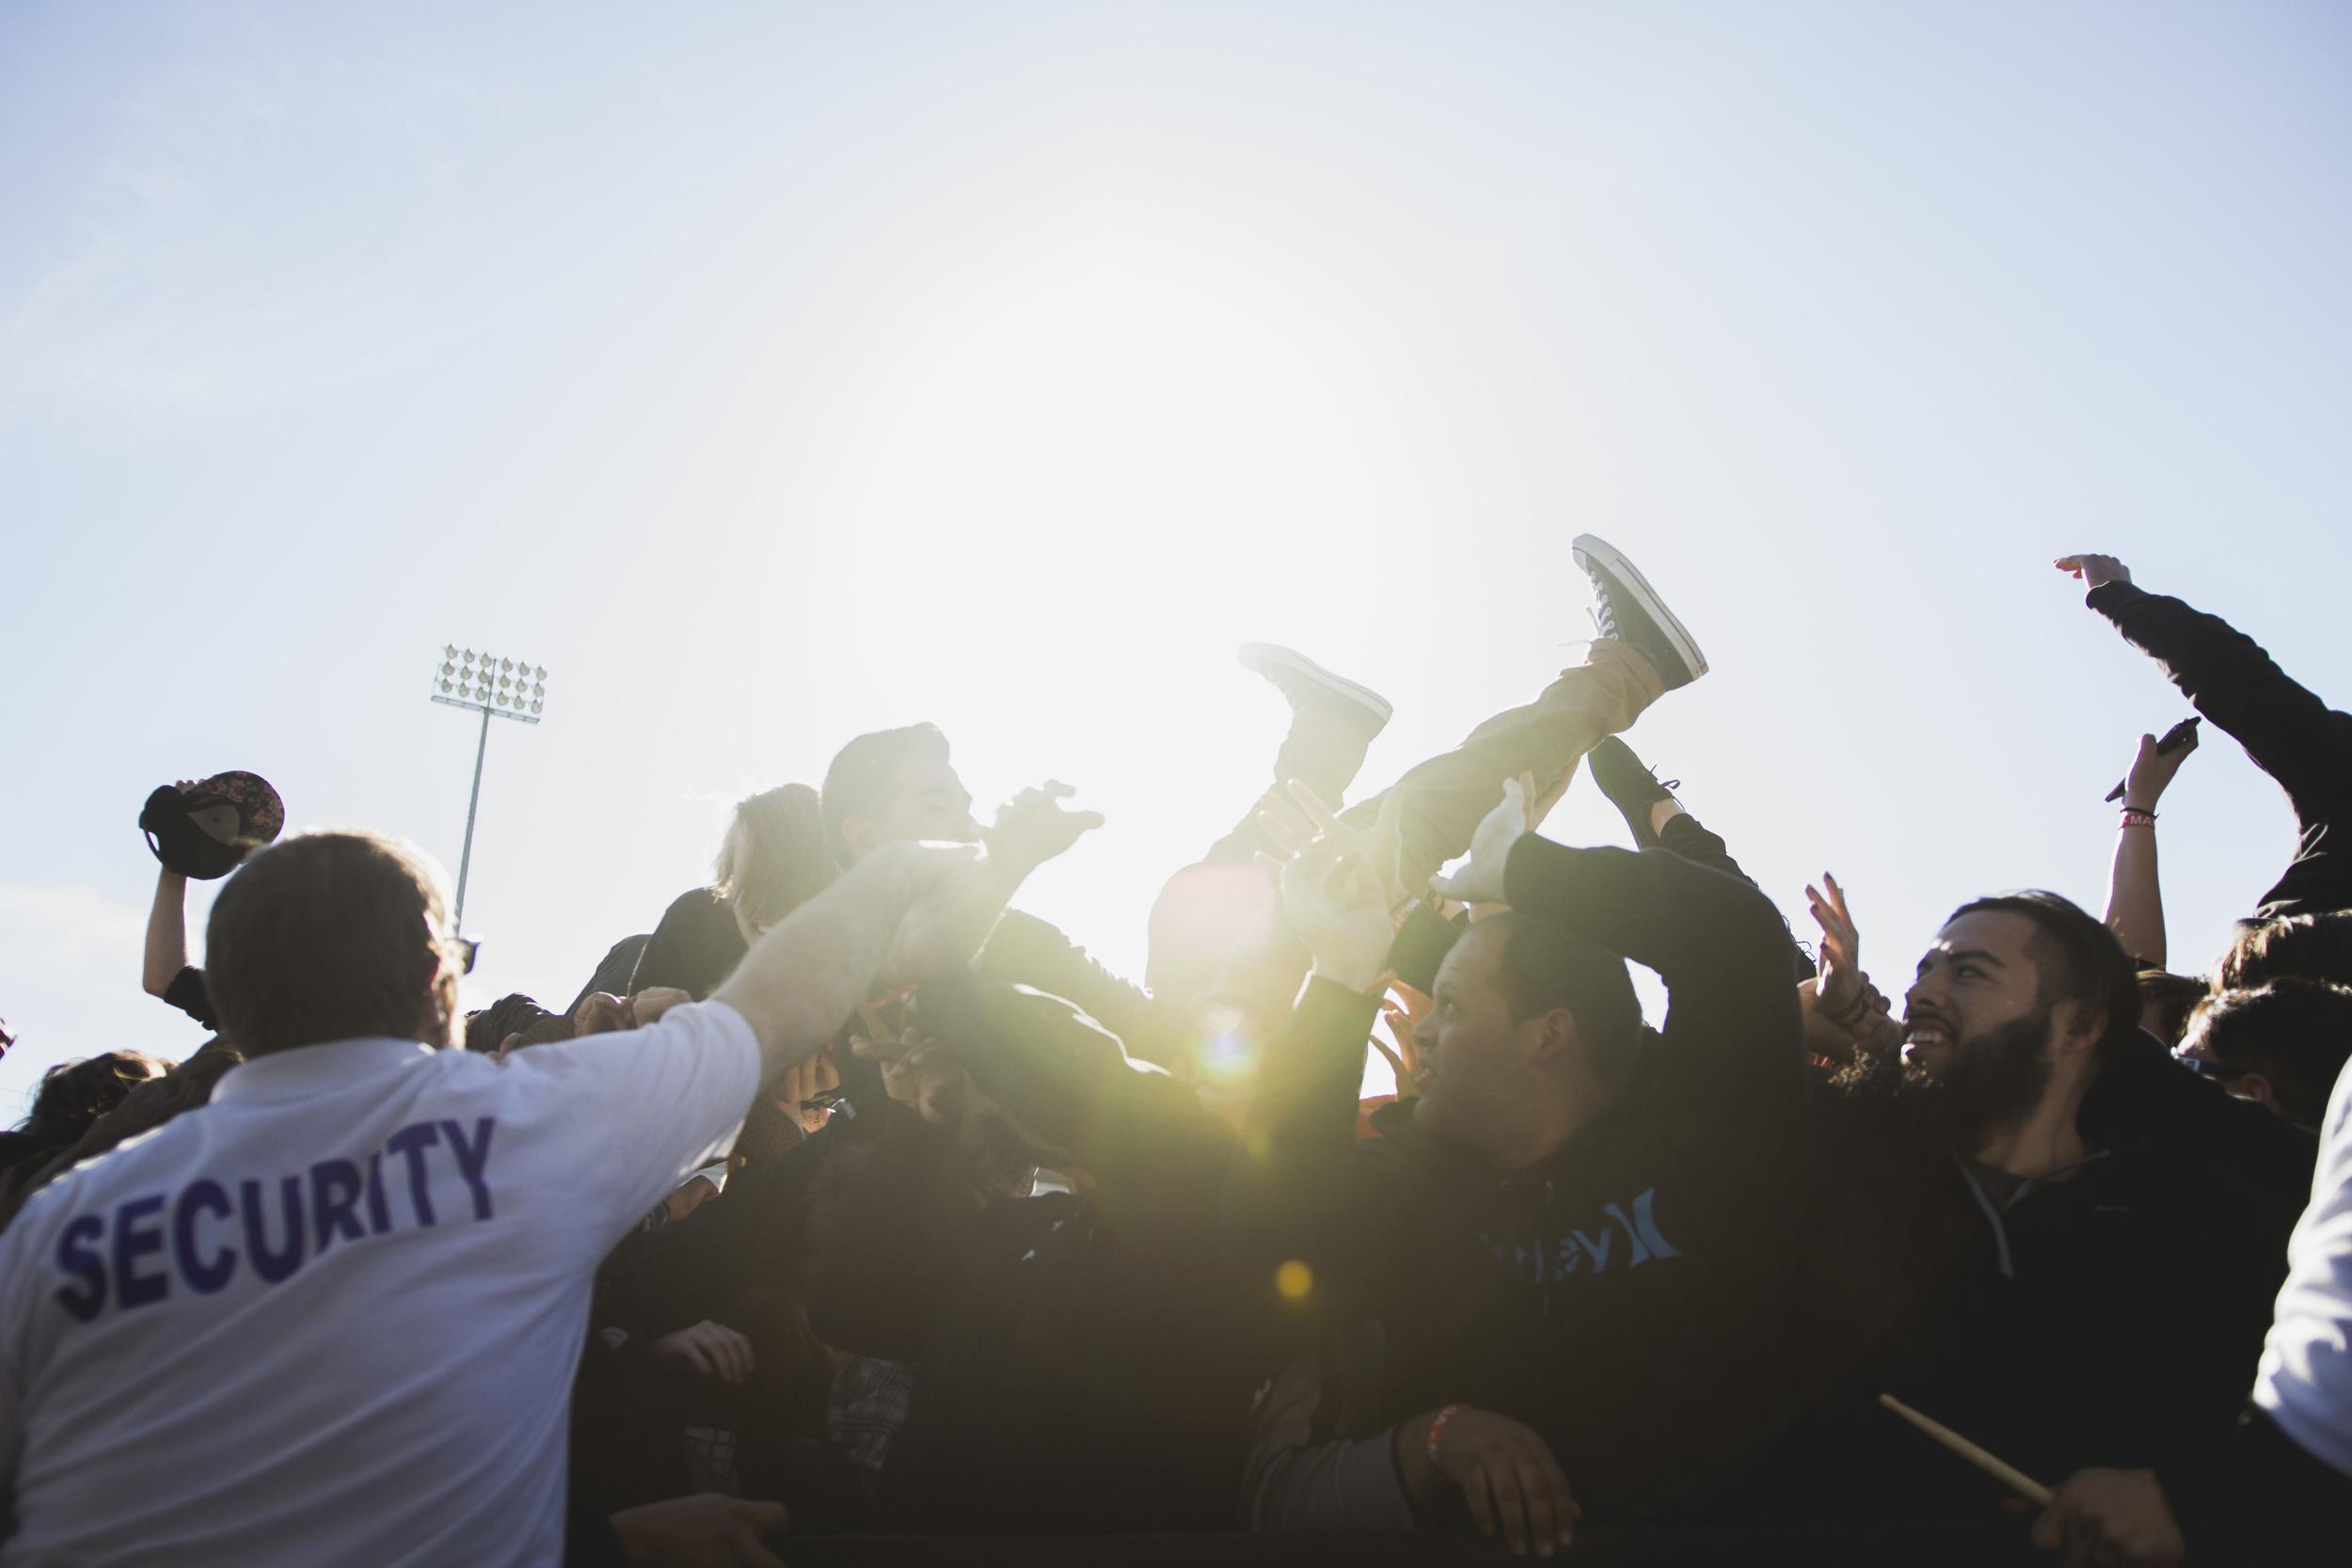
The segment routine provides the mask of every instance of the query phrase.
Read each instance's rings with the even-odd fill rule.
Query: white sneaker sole
[[[1621,552],[1597,535],[1586,533],[1576,536],[1570,547],[1580,565],[1589,558],[1638,593],[1642,607],[1692,673],[1692,680],[1708,672],[1706,658],[1693,639],[1634,564]]]
[[[1252,641],[1242,644],[1237,652],[1240,662],[1254,673],[1263,673],[1265,668],[1280,668],[1297,673],[1330,690],[1375,712],[1384,725],[1393,714],[1391,701],[1367,688],[1333,673],[1294,650],[1278,644]]]

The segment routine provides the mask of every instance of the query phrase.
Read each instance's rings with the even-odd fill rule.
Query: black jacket
[[[2275,1295],[2284,1275],[2283,1245],[2310,1185],[2313,1140],[2170,1063],[2152,1039],[2117,1053],[2077,1118],[2093,1155],[2072,1172],[2020,1186],[1913,1138],[1865,1105],[1827,1105],[1821,1174],[1828,1212],[1812,1320],[1827,1359],[1843,1368],[1838,1391],[1792,1440],[1805,1469],[1836,1475],[1849,1496],[1818,1497],[1823,1510],[1921,1517],[1958,1517],[1997,1505],[2002,1490],[1876,1408],[1877,1394],[1890,1392],[2049,1485],[2088,1465],[2193,1472],[2227,1435],[2249,1391]]]
[[[1730,1470],[1796,1415],[1810,1383],[1793,1332],[1813,1225],[1804,1171],[1809,1109],[1802,1033],[1782,919],[1753,886],[1660,851],[1566,848],[1531,835],[1513,848],[1505,878],[1509,904],[1660,972],[1672,1004],[1631,1089],[1538,1167],[1508,1174],[1416,1132],[1354,1146],[1355,1080],[1371,1007],[1316,983],[1286,1049],[1303,1051],[1274,1083],[1314,1082],[1323,1109],[1278,1145],[1277,1168],[1234,1207],[1280,1214],[1314,1272],[1314,1302],[1327,1321],[1378,1319],[1388,1343],[1387,1423],[1458,1401],[1514,1417],[1545,1435],[1591,1521],[1645,1515]]]

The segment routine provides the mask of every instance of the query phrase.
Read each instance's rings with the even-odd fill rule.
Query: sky
[[[1628,736],[1800,926],[1804,880],[1834,868],[1863,927],[1865,965],[1898,985],[1948,909],[1987,890],[2045,884],[2098,907],[2115,823],[2102,794],[2186,705],[2048,562],[2095,549],[2247,628],[2309,687],[2352,705],[2344,610],[2352,461],[2352,8],[2319,4],[1646,4],[59,5],[0,6],[0,518],[10,599],[0,874],[0,1121],[57,1060],[123,1047],[183,1055],[203,1034],[137,988],[153,864],[135,820],[154,784],[241,767],[277,783],[294,826],[379,828],[457,863],[477,726],[426,695],[445,642],[548,666],[546,722],[491,734],[466,924],[485,943],[469,1003],[520,990],[562,1006],[608,947],[705,877],[735,799],[822,769],[852,734],[930,718],[983,803],[1057,777],[1109,820],[1022,895],[1116,968],[1139,975],[1152,899],[1267,785],[1284,705],[1232,657],[1243,639],[1288,642],[1395,701],[1359,787],[1373,789],[1581,659],[1589,596],[1568,540],[1595,531],[1643,564],[1715,667]],[[2211,734],[2165,800],[2160,835],[2175,969],[2202,968],[2292,851],[2285,800],[2226,737]],[[1617,816],[1581,781],[1546,827],[1564,842],[1627,843]]]

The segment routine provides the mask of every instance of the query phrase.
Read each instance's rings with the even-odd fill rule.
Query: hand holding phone
[[[2201,717],[2193,716],[2176,723],[2156,741],[2155,755],[2168,756],[2197,741]],[[2105,799],[2111,803],[2124,797],[2129,778],[2118,783]]]

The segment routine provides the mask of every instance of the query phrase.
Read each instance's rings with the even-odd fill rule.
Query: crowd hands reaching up
[[[1293,708],[1270,788],[1159,895],[1143,984],[1119,978],[1016,903],[1025,878],[1104,823],[1057,781],[1020,793],[982,830],[940,731],[924,724],[853,739],[817,788],[787,784],[739,806],[708,882],[614,945],[568,1005],[516,996],[461,1014],[456,981],[471,966],[429,863],[398,841],[357,832],[277,837],[283,807],[250,773],[165,786],[141,815],[160,872],[143,984],[216,1035],[183,1063],[125,1051],[56,1069],[0,1151],[0,1562],[771,1564],[845,1538],[1282,1533],[1303,1561],[1342,1561],[1372,1536],[1550,1559],[1598,1531],[1623,1560],[2290,1562],[2341,1556],[2352,1511],[2352,876],[2336,814],[2352,790],[2352,726],[2223,621],[2138,587],[2113,557],[2061,557],[2098,612],[2288,794],[2298,835],[2288,867],[2207,974],[2171,969],[2154,852],[2158,804],[2201,739],[2195,721],[2140,736],[2123,777],[2104,916],[2051,893],[1965,890],[1908,975],[1872,980],[1858,908],[1833,874],[1804,887],[1809,945],[1620,736],[1650,704],[1708,673],[1697,641],[1622,554],[1581,536],[1599,632],[1583,662],[1374,796],[1353,788],[1388,702],[1284,647],[1243,649]],[[1636,849],[1567,847],[1537,831],[1581,762],[1624,816]],[[199,970],[186,956],[185,879],[226,875]],[[1670,1006],[1645,1022],[1627,966],[1656,971]],[[1364,1096],[1372,1052],[1395,1092]]]

